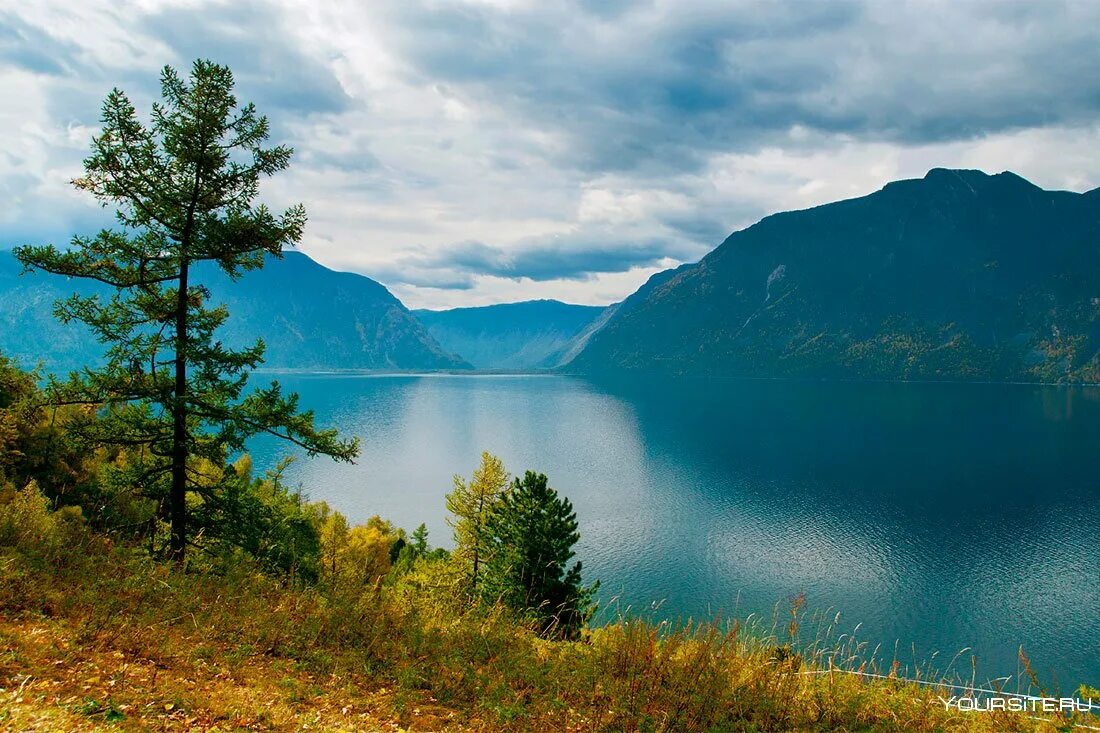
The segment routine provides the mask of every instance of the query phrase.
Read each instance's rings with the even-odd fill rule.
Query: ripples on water
[[[319,459],[298,461],[289,473],[314,498],[326,499],[359,522],[376,512],[410,529],[426,521],[434,543],[450,545],[443,500],[454,473],[470,474],[483,449],[499,454],[513,473],[531,468],[548,474],[554,487],[573,501],[583,534],[578,550],[588,577],[602,579],[602,596],[640,610],[659,600],[664,617],[771,614],[774,605],[803,592],[810,607],[839,610],[844,629],[861,623],[860,637],[890,648],[900,640],[903,663],[939,651],[948,658],[964,646],[974,648],[983,677],[1017,672],[1017,647],[1022,644],[1039,671],[1068,685],[1100,676],[1100,389],[944,384],[911,385],[752,381],[674,381],[608,384],[551,376],[282,376],[324,423],[361,436],[364,451],[354,467]],[[262,439],[252,448],[259,465],[269,465],[287,449]]]

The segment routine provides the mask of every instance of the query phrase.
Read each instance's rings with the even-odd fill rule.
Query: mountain
[[[17,358],[22,367],[31,368],[41,360],[49,371],[67,371],[100,361],[102,350],[89,332],[80,324],[63,325],[53,315],[54,302],[60,298],[75,293],[90,295],[107,292],[107,288],[97,283],[83,280],[67,280],[61,277],[39,273],[21,275],[22,265],[9,251],[3,250],[0,254],[0,354]]]
[[[232,315],[220,333],[226,344],[240,346],[262,337],[266,343],[265,368],[417,370],[470,368],[467,362],[443,349],[399,301],[384,286],[364,276],[329,270],[299,252],[287,252],[283,259],[270,258],[263,269],[247,273],[234,284],[211,263],[203,263],[194,270],[193,282],[209,287],[212,302],[226,303]],[[52,302],[75,291],[87,294],[110,292],[106,287],[38,272],[20,276],[21,266],[9,251],[0,252],[0,352],[16,357],[27,367],[43,360],[48,371],[65,371],[98,362],[102,349],[79,324],[62,325],[52,315]]]
[[[470,368],[468,362],[441,347],[398,299],[379,283],[359,274],[331,271],[300,253],[288,252],[282,260],[270,259],[263,269],[246,274],[238,283],[232,283],[217,270],[204,275],[215,299],[227,304],[233,317],[224,327],[228,341],[245,343],[260,336],[267,346],[266,367],[318,368],[391,369],[405,370]]]
[[[528,369],[546,366],[549,357],[559,351],[606,309],[601,306],[574,305],[552,300],[536,300],[523,302],[435,311],[419,310],[412,312],[427,328],[429,332],[445,349],[461,354],[477,368],[504,369]]]
[[[762,377],[787,376],[892,379],[1100,382],[1100,188],[1084,194],[1044,190],[1010,172],[990,176],[980,171],[933,169],[922,179],[897,181],[868,196],[771,216],[730,236],[700,262],[662,276],[623,303],[633,302],[629,310],[611,314],[564,368],[581,373],[640,371]]]
[[[693,266],[688,263],[675,268],[655,273],[638,290],[622,301],[606,307],[591,322],[560,348],[546,358],[545,365],[554,368],[564,368],[574,360],[585,348],[594,335],[598,333],[609,324],[622,317],[639,304],[644,302],[650,293],[683,270]]]

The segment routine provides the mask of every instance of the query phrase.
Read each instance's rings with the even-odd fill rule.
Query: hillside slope
[[[192,281],[210,288],[212,302],[226,302],[232,315],[220,334],[227,343],[239,346],[263,337],[267,347],[264,366],[273,368],[326,369],[450,369],[470,366],[460,358],[444,350],[412,315],[383,285],[361,275],[331,271],[298,252],[288,252],[282,260],[271,259],[262,270],[248,272],[235,284],[207,262],[196,269]],[[98,362],[102,349],[79,324],[62,325],[52,316],[53,302],[75,291],[88,294],[109,292],[105,287],[38,272],[20,275],[21,267],[9,251],[0,252],[0,351],[30,367],[41,360],[49,371],[65,371]]]
[[[678,267],[656,273],[649,278],[639,289],[622,301],[606,307],[591,322],[560,348],[545,359],[543,364],[552,368],[565,368],[584,350],[590,340],[610,323],[621,317],[646,300],[651,292],[663,285],[682,271],[693,266],[692,264],[685,264]]]
[[[891,379],[963,379],[1009,381],[1100,382],[1100,189],[1083,194],[1044,190],[1012,173],[988,175],[979,171],[933,169],[922,179],[897,181],[866,197],[771,216],[731,236],[699,263],[681,269],[639,297],[627,313],[614,314],[566,367],[571,371],[593,373],[630,370],[740,376],[792,376]]]

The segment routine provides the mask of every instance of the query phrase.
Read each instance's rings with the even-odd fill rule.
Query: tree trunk
[[[476,532],[474,540],[473,557],[472,590],[476,591],[479,570],[480,548],[484,531],[483,511],[484,503],[484,495],[478,497],[478,503],[476,523]]]
[[[188,293],[188,261],[183,257],[181,264],[177,302],[175,331],[175,371],[170,503],[171,525],[170,549],[172,560],[181,565],[186,555],[187,531],[186,501],[187,417],[186,403],[187,375],[186,351],[187,347],[187,318],[189,310]]]

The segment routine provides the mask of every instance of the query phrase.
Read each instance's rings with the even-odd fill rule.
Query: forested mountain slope
[[[933,169],[922,179],[897,181],[868,196],[771,216],[733,235],[697,264],[682,268],[636,297],[630,310],[612,315],[565,367],[572,371],[594,373],[630,370],[719,375],[1073,382],[1100,382],[1100,188],[1084,194],[1044,190],[1010,172],[990,176],[980,171]]]

